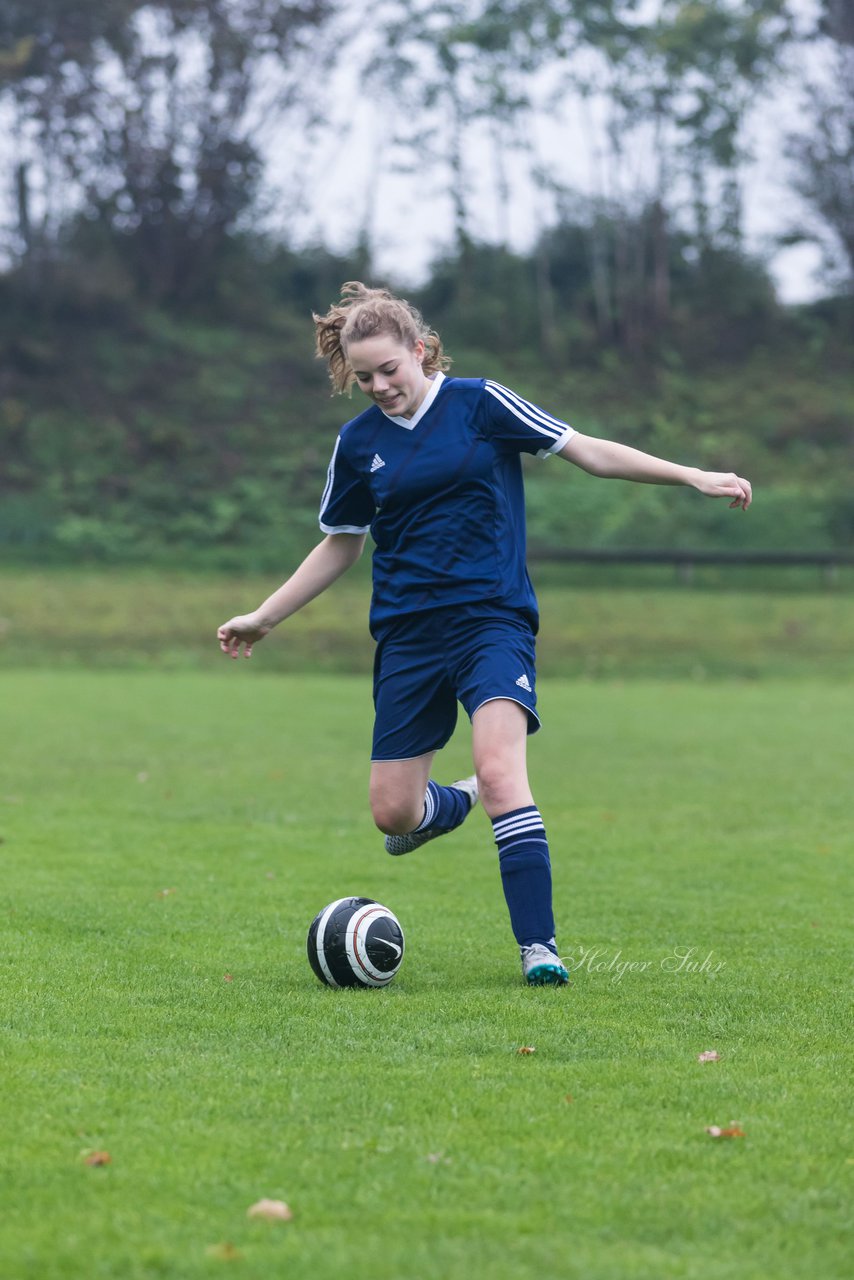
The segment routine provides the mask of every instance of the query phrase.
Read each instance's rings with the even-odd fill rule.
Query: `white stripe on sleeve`
[[[330,526],[319,520],[319,525],[321,532],[328,535],[345,534],[355,534],[360,535],[369,533],[371,526],[351,526],[347,525],[341,526]]]
[[[362,526],[339,525],[333,526],[324,522],[323,518],[327,504],[330,498],[335,476],[335,463],[341,440],[340,434],[336,439],[335,445],[328,469],[326,483],[321,500],[319,516],[319,527],[324,534],[367,534],[370,530],[370,524]]]
[[[540,452],[541,456],[554,452],[563,447],[575,432],[573,428],[561,420],[556,418],[502,385],[488,379],[484,382],[486,390],[516,417],[532,430],[542,435],[551,441],[550,445]]]
[[[327,471],[327,481],[322,496],[320,506],[320,516],[322,516],[329,497],[334,480],[334,470],[337,454],[341,441],[340,434],[336,439],[336,441]]]

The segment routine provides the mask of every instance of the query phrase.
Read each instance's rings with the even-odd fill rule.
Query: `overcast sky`
[[[294,148],[271,135],[267,141],[271,181],[285,192],[299,191],[299,201],[287,197],[271,219],[299,241],[321,241],[334,249],[346,250],[366,228],[374,249],[377,273],[401,282],[418,283],[439,251],[451,243],[453,223],[445,168],[427,164],[400,173],[401,154],[391,146],[395,123],[389,98],[359,83],[353,63],[345,64],[325,88],[334,110],[331,124]],[[797,223],[809,223],[809,214],[793,191],[784,151],[785,132],[797,125],[804,98],[798,68],[793,67],[753,108],[744,136],[753,158],[743,177],[745,228],[748,247],[768,260],[782,301],[807,301],[827,290],[821,279],[821,250],[813,244],[779,251],[773,240]],[[470,226],[475,235],[491,242],[506,240],[513,248],[525,250],[555,214],[530,179],[531,158],[501,147],[500,156],[488,129],[471,131],[468,149]],[[598,132],[594,113],[582,122],[580,102],[567,98],[561,114],[536,112],[525,135],[540,162],[563,183],[589,194],[601,191],[602,178],[589,142]],[[511,198],[503,210],[495,195],[501,165]],[[816,8],[815,0],[797,0],[805,18]]]
[[[299,129],[294,112],[287,113],[285,126],[274,126],[275,115],[260,104],[252,137],[267,156],[270,200],[265,224],[294,246],[321,243],[336,251],[348,251],[366,230],[374,251],[375,277],[399,284],[420,283],[435,258],[453,243],[453,213],[446,165],[427,162],[419,152],[394,147],[395,133],[402,130],[430,141],[431,128],[438,137],[448,126],[441,118],[405,119],[390,84],[358,78],[365,51],[358,46],[359,34],[339,42],[344,54],[334,74],[314,77],[331,118],[323,129]],[[558,218],[553,202],[538,189],[530,173],[538,165],[565,186],[591,197],[615,193],[615,183],[628,191],[641,191],[655,168],[652,155],[633,134],[631,160],[637,172],[619,173],[605,160],[604,110],[567,91],[556,106],[533,111],[525,119],[525,149],[514,149],[487,124],[468,131],[467,150],[469,229],[478,238],[526,252],[540,231]],[[808,301],[828,291],[821,273],[822,251],[815,243],[781,250],[774,240],[797,225],[815,225],[791,187],[791,174],[785,156],[785,133],[797,126],[803,109],[805,76],[827,77],[821,51],[814,51],[807,66],[802,46],[784,74],[760,96],[747,121],[743,138],[753,159],[743,173],[744,225],[748,248],[766,259],[783,302]],[[790,0],[806,26],[812,24],[820,0]],[[546,75],[525,86],[545,103],[549,87]],[[198,63],[190,38],[181,56],[190,74]],[[0,127],[11,128],[14,118],[8,109]],[[507,201],[496,198],[503,181]],[[14,211],[9,201],[8,223],[14,222]],[[361,10],[344,11],[349,21]],[[674,188],[670,197],[688,196]]]

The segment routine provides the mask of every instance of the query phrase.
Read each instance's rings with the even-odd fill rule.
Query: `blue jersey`
[[[327,534],[371,532],[375,543],[370,621],[374,636],[402,615],[435,608],[481,602],[526,613],[536,631],[538,606],[526,567],[526,536],[521,452],[547,456],[564,447],[574,429],[491,380],[448,378],[438,372],[413,418],[393,417],[374,404],[343,427],[334,448],[320,510],[320,528]]]

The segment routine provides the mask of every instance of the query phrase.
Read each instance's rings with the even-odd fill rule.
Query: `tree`
[[[12,247],[22,259],[31,284],[36,285],[57,238],[58,229],[68,211],[66,180],[70,163],[86,129],[86,119],[93,109],[93,76],[103,45],[119,46],[134,12],[141,7],[140,0],[80,0],[71,7],[58,0],[5,0],[0,25],[0,96],[13,116],[12,138],[17,145],[11,159],[17,214],[16,236]]]
[[[822,43],[824,55],[822,73],[810,81],[805,94],[804,115],[809,128],[789,134],[788,153],[794,162],[796,189],[828,230],[844,256],[848,273],[847,290],[854,293],[854,9],[844,0],[826,0],[818,27],[812,38]]]
[[[570,189],[559,175],[543,175],[544,184],[554,191],[559,207],[573,204],[570,220],[581,213],[588,221],[591,271],[600,336],[607,341],[616,337],[627,350],[639,352],[669,320],[673,255],[671,241],[675,227],[683,250],[698,258],[715,250],[741,252],[741,208],[738,170],[743,158],[740,136],[745,115],[759,87],[773,69],[790,28],[784,0],[755,0],[738,6],[727,0],[663,0],[655,9],[627,3],[610,6],[610,22],[592,30],[595,43],[580,72],[570,60],[562,83],[566,97],[585,126],[588,147],[596,158],[597,188],[583,195]],[[560,86],[554,97],[559,108]]]
[[[824,0],[822,13],[819,19],[819,30],[829,35],[831,39],[842,45],[854,46],[854,9],[849,0]]]
[[[590,274],[600,336],[638,352],[670,316],[671,226],[693,227],[687,247],[698,255],[713,247],[740,248],[741,216],[738,170],[742,159],[740,131],[747,108],[773,66],[788,32],[787,0],[660,0],[655,6],[630,0],[410,0],[390,28],[389,52],[382,55],[396,99],[407,94],[407,116],[420,124],[400,139],[418,148],[420,163],[444,163],[453,207],[461,295],[468,289],[471,230],[469,190],[484,136],[483,122],[492,120],[500,154],[518,169],[526,162],[539,186],[544,209],[550,202],[559,221],[587,224]],[[537,113],[581,125],[599,178],[596,189],[581,194],[559,164],[547,168],[534,153],[526,123]],[[540,234],[537,267],[543,348],[554,348],[554,300],[549,292],[549,237]],[[496,204],[506,198],[507,180],[497,183]]]
[[[121,242],[139,289],[158,299],[195,297],[209,286],[214,263],[256,195],[261,163],[253,129],[262,91],[272,98],[272,110],[283,111],[305,90],[310,66],[327,51],[316,38],[334,11],[333,0],[306,0],[288,5],[269,0],[82,0],[66,13],[60,0],[13,0],[2,44],[6,52],[0,89],[14,104],[27,145],[18,162],[19,250],[25,259],[36,251],[30,193],[34,173],[41,193],[41,241],[57,246],[75,211],[95,221]]]

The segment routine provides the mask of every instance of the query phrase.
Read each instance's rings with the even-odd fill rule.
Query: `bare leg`
[[[435,751],[421,756],[402,761],[376,761],[372,763],[370,781],[370,802],[373,819],[379,829],[388,834],[401,834],[412,832],[421,822],[424,816],[425,795]]]
[[[473,717],[473,751],[482,804],[488,816],[492,818],[534,803],[528,780],[526,757],[528,720],[526,711],[521,705],[508,699],[496,699],[479,706]]]

